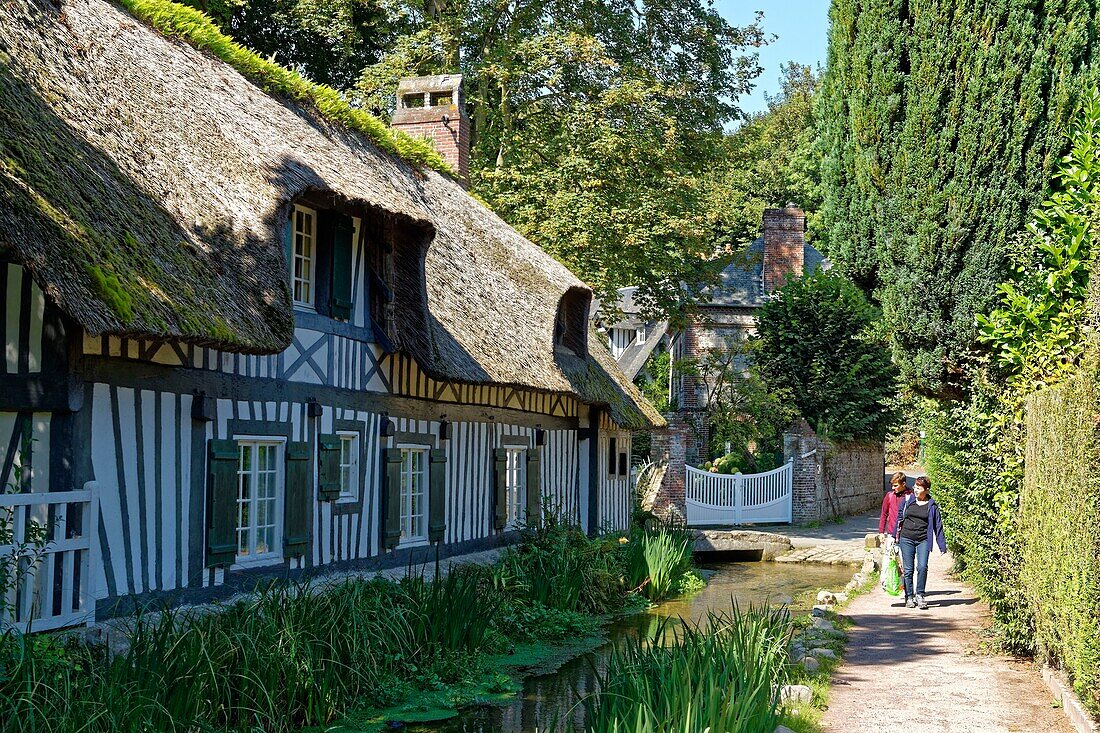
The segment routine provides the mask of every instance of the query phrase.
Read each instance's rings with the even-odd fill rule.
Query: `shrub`
[[[1028,399],[1027,420],[1027,449],[1025,479],[1020,501],[1020,526],[1022,538],[1021,582],[1034,620],[1037,650],[1045,660],[1067,671],[1077,693],[1094,715],[1100,712],[1100,516],[1100,438],[1097,434],[1096,417],[1100,412],[1096,365],[1092,363],[1088,369],[1060,386],[1037,393]]]

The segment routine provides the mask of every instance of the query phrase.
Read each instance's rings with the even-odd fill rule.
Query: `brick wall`
[[[884,488],[884,445],[880,442],[859,442],[833,443],[818,437],[804,420],[801,420],[784,435],[784,455],[786,460],[794,459],[793,492],[793,521],[798,524],[861,513],[875,509],[881,504]]]
[[[668,427],[653,431],[651,441],[651,455],[654,460],[663,460],[668,464],[652,510],[660,516],[666,516],[670,513],[678,513],[681,517],[685,515],[685,482],[687,465],[697,466],[701,461],[700,447],[706,444],[705,428],[695,414],[673,413],[666,415]]]
[[[763,281],[765,293],[769,293],[783,285],[789,275],[796,277],[802,275],[804,264],[805,232],[805,213],[794,206],[780,209],[766,209],[763,216],[764,253],[763,258]]]

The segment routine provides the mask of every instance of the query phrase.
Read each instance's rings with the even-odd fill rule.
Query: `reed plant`
[[[597,671],[598,691],[586,699],[587,733],[772,733],[779,722],[778,692],[785,679],[787,667],[786,647],[791,633],[791,619],[785,609],[753,608],[741,611],[734,603],[730,612],[711,612],[703,622],[670,629],[667,618],[658,624],[652,635],[633,637],[614,647],[605,669]]]
[[[659,524],[635,530],[625,546],[628,583],[651,601],[661,600],[678,591],[683,576],[692,569],[693,536],[684,528],[669,524]]]
[[[486,593],[482,574],[456,571],[443,579],[416,578],[399,584],[382,581],[351,580],[323,589],[274,585],[219,612],[167,611],[135,622],[127,652],[111,656],[101,647],[80,642],[9,634],[0,639],[0,729],[5,733],[55,733],[113,731],[263,731],[278,733],[329,723],[349,707],[366,705],[384,696],[392,682],[436,669],[439,677],[462,674],[485,641],[492,619],[492,593]]]

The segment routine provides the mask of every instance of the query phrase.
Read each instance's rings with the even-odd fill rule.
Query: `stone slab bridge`
[[[742,553],[757,556],[763,560],[772,560],[792,549],[792,542],[788,536],[770,532],[738,529],[731,530],[723,529],[698,529],[693,531],[695,535],[694,549],[696,553]]]

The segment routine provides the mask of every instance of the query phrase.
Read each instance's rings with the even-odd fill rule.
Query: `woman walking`
[[[891,475],[890,488],[884,496],[880,510],[879,533],[883,548],[883,560],[890,558],[896,552],[895,545],[895,537],[900,509],[906,498],[912,495],[912,490],[908,487],[906,473],[898,471]],[[882,565],[881,582],[886,588],[888,563],[884,561]]]
[[[946,553],[946,546],[939,509],[930,494],[930,481],[922,475],[915,480],[914,493],[904,500],[899,511],[896,536],[903,560],[904,574],[905,605],[909,608],[928,609],[925,598],[928,558],[934,540],[941,553]]]

